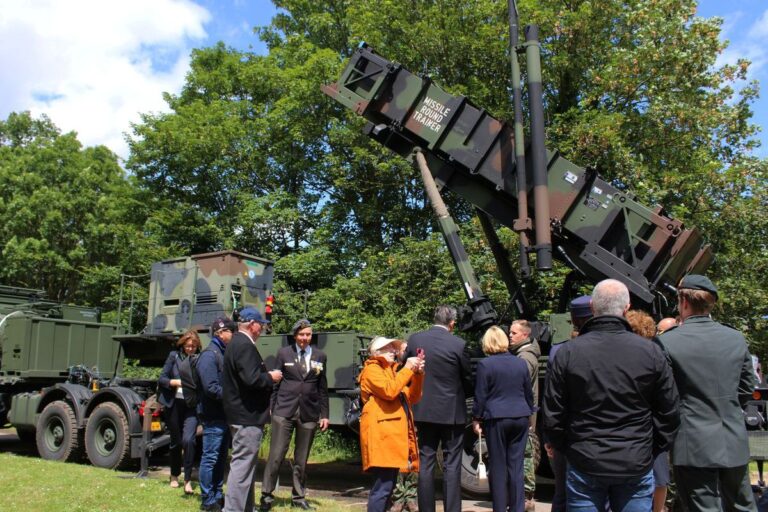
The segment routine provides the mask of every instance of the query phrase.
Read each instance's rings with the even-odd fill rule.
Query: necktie
[[[299,360],[302,375],[306,375],[307,371],[306,359],[305,357],[306,353],[305,349],[300,351]]]

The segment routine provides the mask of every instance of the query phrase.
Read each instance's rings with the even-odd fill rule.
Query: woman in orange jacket
[[[411,357],[406,360],[402,369],[398,372],[396,357],[404,341],[376,336],[371,342],[369,349],[370,355],[360,376],[361,397],[364,405],[360,419],[360,436],[363,470],[372,474],[375,479],[369,497],[367,511],[372,512],[384,512],[399,472],[418,472],[418,448],[411,406],[421,398],[424,375],[424,357]]]

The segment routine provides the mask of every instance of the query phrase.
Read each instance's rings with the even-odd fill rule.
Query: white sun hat
[[[403,340],[391,338],[387,338],[382,336],[378,336],[373,338],[369,346],[369,354],[373,354],[378,351],[390,344],[395,344],[398,349],[403,342]]]

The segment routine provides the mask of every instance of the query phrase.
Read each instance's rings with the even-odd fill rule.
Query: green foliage
[[[418,174],[409,163],[361,135],[362,119],[325,97],[319,86],[336,80],[347,56],[364,40],[384,55],[434,79],[452,93],[463,94],[501,119],[510,119],[507,3],[494,1],[276,0],[279,13],[259,32],[270,52],[263,57],[220,45],[194,50],[187,82],[179,95],[166,95],[170,113],[144,115],[130,137],[129,179],[104,148],[82,149],[73,134],[61,135],[49,120],[14,114],[0,126],[0,218],[3,222],[1,279],[15,284],[46,287],[55,297],[116,305],[115,283],[120,272],[141,273],[158,257],[231,248],[276,259],[276,329],[284,331],[300,316],[310,316],[320,329],[347,329],[395,335],[429,325],[432,308],[440,302],[464,303],[462,289],[433,222]],[[632,191],[643,204],[662,204],[671,215],[699,228],[717,255],[709,274],[723,291],[717,317],[746,330],[757,353],[768,356],[768,333],[762,316],[768,312],[766,253],[766,161],[753,157],[757,128],[749,122],[758,84],[749,81],[749,62],[716,67],[716,58],[723,50],[721,20],[695,17],[695,0],[519,0],[520,26],[536,22],[540,27],[548,145],[581,165],[593,165],[619,188]],[[505,320],[513,316],[506,290],[468,204],[447,193],[447,199],[483,288]],[[552,273],[536,275],[522,286],[540,318],[554,310],[568,269],[558,263]],[[517,236],[506,229],[498,229],[503,244],[516,261]],[[583,292],[591,283],[575,283]]]
[[[61,134],[48,118],[33,119],[28,113],[11,113],[6,121],[0,121],[0,224],[4,225],[0,237],[1,262],[0,279],[5,284],[45,289],[50,299],[62,301],[101,305],[104,297],[112,292],[119,283],[119,273],[146,269],[150,262],[165,254],[163,248],[155,246],[142,224],[149,215],[150,204],[119,167],[116,156],[103,146],[83,149],[74,133]]]

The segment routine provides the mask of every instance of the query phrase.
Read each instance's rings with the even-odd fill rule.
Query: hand
[[[329,419],[327,418],[321,418],[319,421],[319,427],[321,431],[325,431],[328,429],[329,425]]]
[[[408,358],[407,358],[405,363],[405,367],[415,372],[420,368],[421,362],[419,358],[417,357],[410,357]]]
[[[545,443],[544,445],[546,453],[549,458],[553,458],[554,456],[554,449],[551,443]]]
[[[481,424],[479,421],[475,420],[473,420],[473,430],[476,435],[480,435],[482,433],[482,429]]]
[[[278,370],[273,370],[268,372],[272,379],[274,383],[280,382],[282,380],[283,376],[282,371]]]
[[[170,379],[169,383],[171,387],[175,387],[177,388],[182,386],[182,384],[181,379]]]

